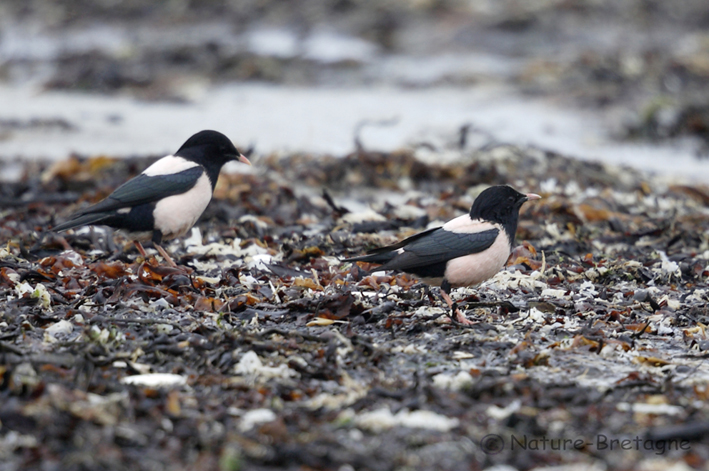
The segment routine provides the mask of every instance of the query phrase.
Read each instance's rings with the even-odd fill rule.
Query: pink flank
[[[482,252],[456,258],[449,261],[446,266],[445,277],[453,287],[459,287],[476,285],[492,277],[503,268],[510,254],[510,243],[506,233],[499,227],[500,232],[492,246]]]

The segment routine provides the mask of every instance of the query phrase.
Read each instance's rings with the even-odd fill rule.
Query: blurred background
[[[679,179],[703,181],[709,176],[709,6],[706,0],[301,0],[143,1],[139,0],[3,0],[0,4],[0,158],[4,180],[13,178],[12,161],[64,159],[70,155],[144,156],[173,152],[192,133],[209,127],[226,133],[240,148],[252,148],[256,155],[288,152],[345,155],[359,148],[388,151],[403,147],[414,148],[422,157],[453,158],[467,150],[497,144],[530,145],[573,157],[630,165]]]

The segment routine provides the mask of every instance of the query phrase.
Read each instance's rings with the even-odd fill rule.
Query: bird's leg
[[[137,249],[142,257],[146,260],[148,259],[147,253],[145,251],[140,241],[134,240],[134,244]]]
[[[153,232],[152,241],[155,247],[159,253],[168,264],[173,268],[177,268],[177,265],[166,251],[161,246],[163,234],[160,230],[154,230]]]
[[[154,245],[157,250],[167,263],[173,268],[178,268],[177,264],[176,264],[167,252],[163,249],[161,245],[154,243]]]
[[[451,319],[461,324],[466,325],[471,325],[475,324],[475,323],[467,319],[465,315],[461,312],[457,306],[457,303],[453,302],[449,295],[450,291],[452,287],[448,281],[444,279],[441,285],[441,296],[448,305],[451,310]]]

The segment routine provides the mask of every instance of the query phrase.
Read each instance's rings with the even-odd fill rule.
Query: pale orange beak
[[[238,160],[241,162],[246,164],[250,166],[252,166],[251,162],[243,155],[239,153]]]
[[[527,201],[541,199],[541,196],[537,194],[531,193],[525,195],[527,200]]]

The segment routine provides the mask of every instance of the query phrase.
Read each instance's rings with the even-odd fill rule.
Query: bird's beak
[[[243,154],[239,154],[238,156],[238,160],[241,162],[246,164],[250,166],[252,165],[251,163]]]
[[[526,199],[526,201],[541,199],[541,196],[537,194],[531,193],[525,195]]]

